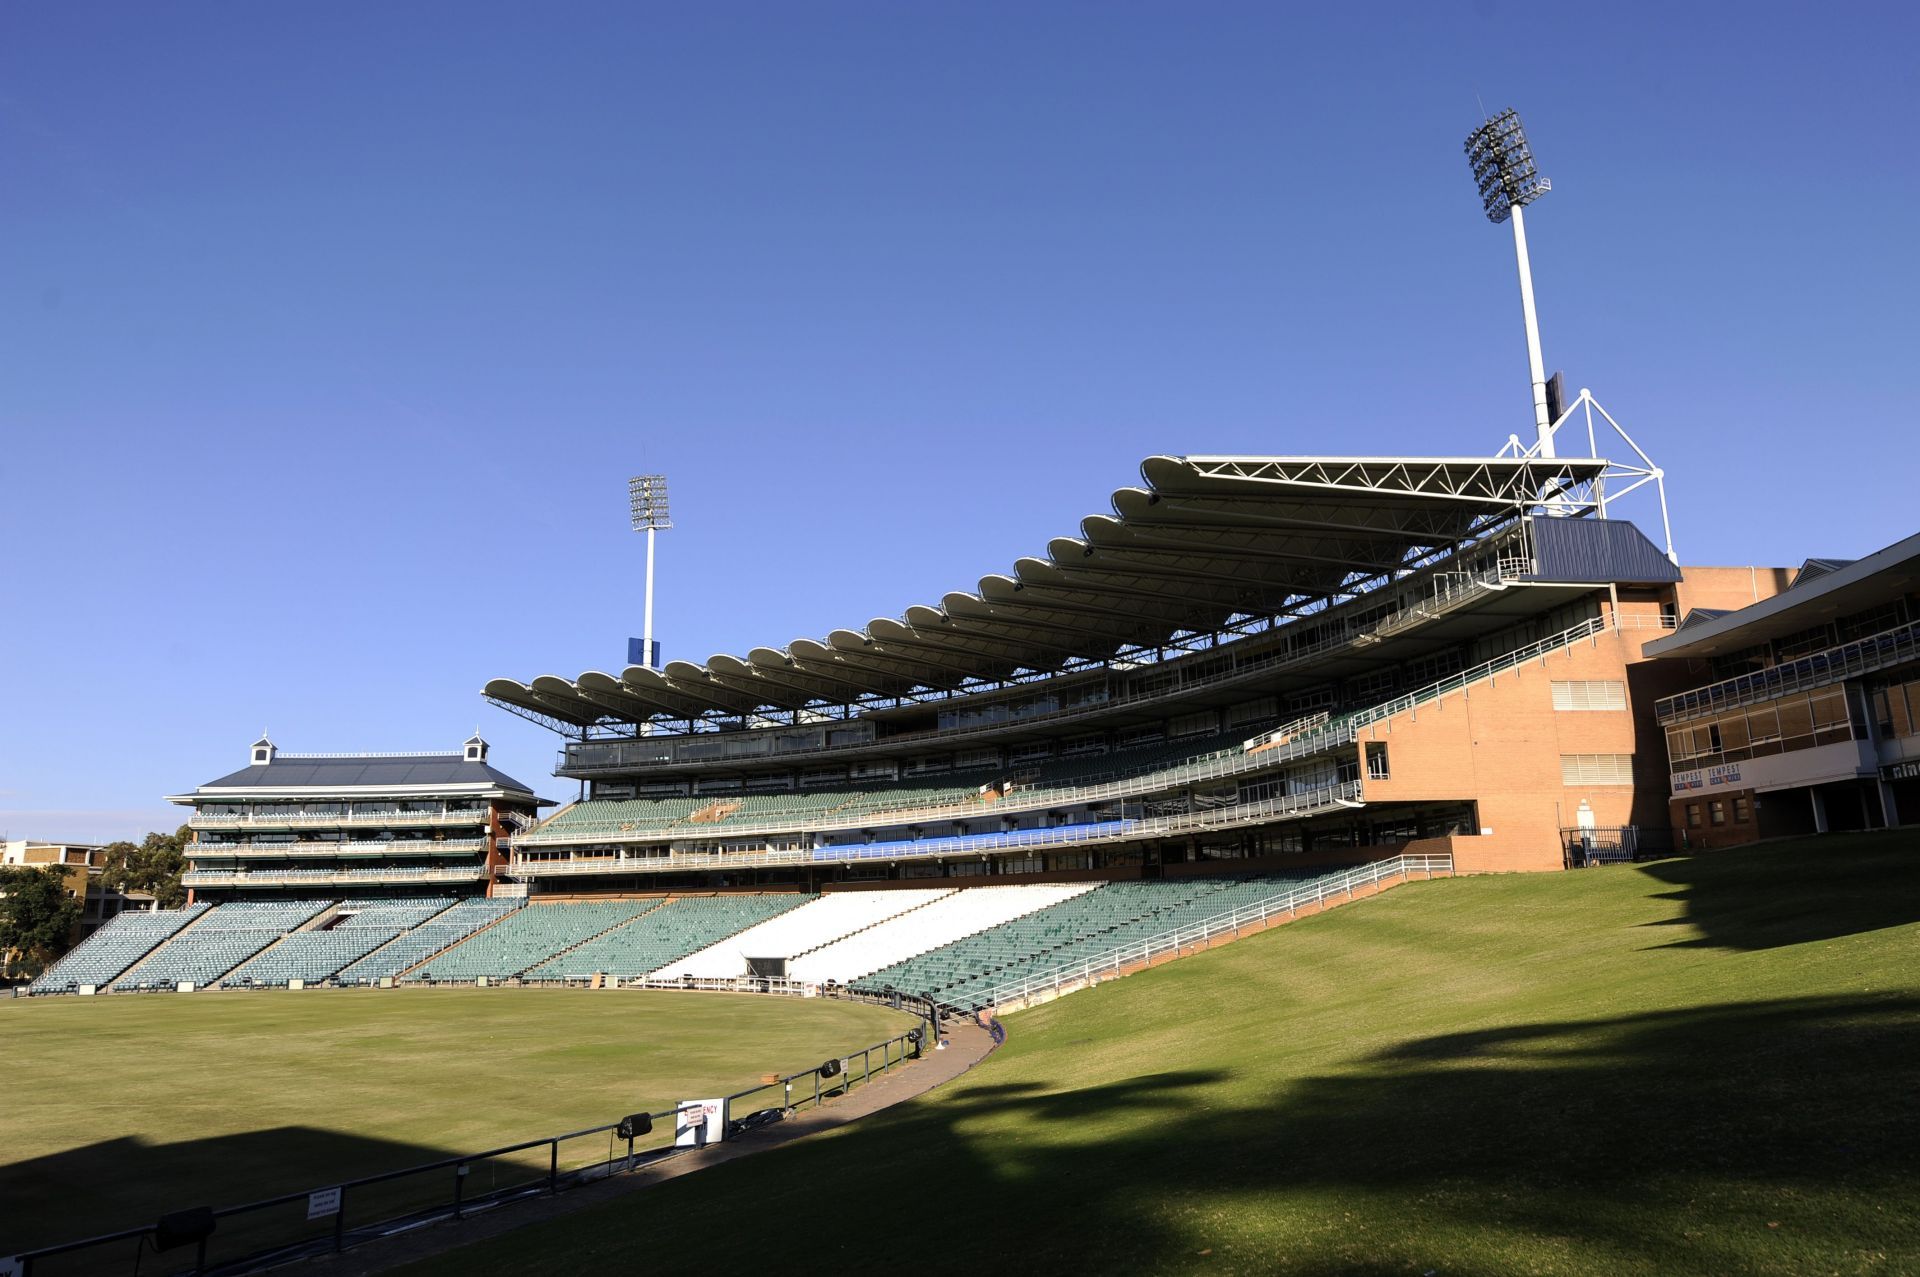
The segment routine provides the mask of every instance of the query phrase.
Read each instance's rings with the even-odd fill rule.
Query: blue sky
[[[1531,421],[1510,238],[1479,214],[1460,147],[1480,108],[1519,107],[1554,188],[1529,219],[1548,364],[1594,390],[1669,470],[1676,540],[1687,563],[1781,563],[1865,552],[1915,531],[1910,382],[1917,342],[1915,11],[1908,5],[1712,6],[1061,4],[497,5],[0,5],[0,825],[9,836],[105,838],[178,823],[161,798],[234,769],[263,725],[290,751],[450,749],[480,724],[503,767],[557,798],[552,736],[483,704],[487,678],[618,668],[640,623],[641,541],[625,529],[624,478],[667,472],[679,526],[661,540],[659,629],[668,657],[698,659],[899,614],[1068,535],[1153,453],[1474,454]]]

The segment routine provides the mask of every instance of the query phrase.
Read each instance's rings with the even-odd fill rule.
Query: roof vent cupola
[[[464,761],[485,763],[489,748],[488,743],[477,733],[466,741],[464,747]]]
[[[257,766],[270,765],[277,753],[277,748],[263,730],[262,737],[251,746],[250,755],[250,764]]]

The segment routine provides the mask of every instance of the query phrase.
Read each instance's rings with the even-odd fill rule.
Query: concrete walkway
[[[382,1273],[406,1264],[536,1223],[569,1215],[655,1184],[842,1126],[925,1093],[965,1073],[989,1055],[995,1047],[988,1033],[970,1021],[953,1021],[942,1028],[949,1046],[899,1066],[846,1094],[799,1113],[794,1118],[744,1134],[713,1147],[674,1154],[637,1170],[548,1196],[510,1203],[458,1221],[450,1219],[391,1237],[371,1241],[339,1255],[328,1255],[281,1265],[279,1271],[342,1277]]]

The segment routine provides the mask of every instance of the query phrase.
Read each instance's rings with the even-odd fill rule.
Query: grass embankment
[[[163,1211],[198,1205],[230,1205],[617,1120],[624,1114],[744,1089],[766,1072],[790,1072],[901,1032],[911,1020],[867,1005],[722,996],[601,991],[455,989],[127,996],[0,1001],[0,1037],[7,1065],[4,1101],[0,1101],[0,1254],[149,1223]],[[562,1165],[604,1157],[603,1136],[567,1147]],[[481,1192],[504,1168],[483,1164],[474,1170],[472,1190]],[[520,1160],[547,1167],[544,1148]],[[237,1243],[237,1225],[225,1225],[220,1236]]]
[[[919,1255],[933,1271],[1548,1274],[1920,1272],[1920,839],[1892,835],[1835,839],[1561,875],[1423,882],[1012,1017],[1010,1045],[954,1086],[853,1127],[725,1166],[426,1263],[421,1273],[502,1274],[540,1270],[841,1271]]]

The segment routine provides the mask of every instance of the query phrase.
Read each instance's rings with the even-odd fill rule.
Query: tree
[[[125,841],[112,843],[103,849],[105,864],[101,882],[109,890],[153,895],[162,909],[178,908],[185,903],[187,893],[180,880],[186,866],[184,848],[191,839],[190,826],[183,825],[171,835],[153,831],[138,845]]]
[[[43,962],[57,957],[69,947],[71,934],[82,914],[83,900],[69,893],[66,871],[58,866],[0,866],[0,952],[19,953]]]

